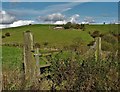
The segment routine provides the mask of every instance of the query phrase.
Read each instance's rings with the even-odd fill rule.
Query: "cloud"
[[[25,8],[17,9],[8,9],[8,11],[17,16],[22,16],[27,15],[25,16],[30,15],[35,16],[33,15],[37,16],[36,15],[42,16],[50,14],[55,13],[59,11],[59,13],[62,13],[72,9],[74,7],[80,4],[81,3],[75,2],[68,2],[70,3],[66,2],[68,3],[62,3],[61,5],[61,3],[53,5],[50,5],[46,7],[45,8],[40,10],[41,9],[35,10],[37,9],[25,9],[27,8],[23,9]]]
[[[79,22],[79,19],[80,15],[79,14],[75,14],[70,17],[68,16],[66,16],[60,13],[52,13],[54,14],[50,14],[45,16],[44,17],[40,16],[39,17],[37,20],[42,23],[44,22],[45,23],[49,23],[60,24],[64,24],[68,22],[77,23]]]
[[[28,16],[32,16],[31,15],[33,16],[36,15],[40,15],[41,13],[41,11],[40,10],[30,9],[25,9],[21,8],[23,9],[8,9],[8,10],[10,13],[15,15],[19,17],[22,16],[26,16],[24,15]]]
[[[93,17],[85,17],[84,22],[89,23],[95,23],[95,19],[94,21]]]
[[[63,21],[65,19],[65,15],[63,15],[60,13],[52,13],[54,14],[50,14],[44,17],[39,16],[41,17],[39,17],[39,21],[48,22],[52,22],[50,21],[54,22],[59,21]]]
[[[80,15],[78,14],[76,14],[70,17],[70,22],[73,23],[77,23],[78,21],[76,20],[79,20]]]
[[[71,8],[67,8],[63,10],[63,12],[73,9]]]
[[[11,24],[0,24],[0,29],[5,28],[16,27],[25,25],[34,24],[34,21],[30,20],[19,20],[17,21],[16,21]]]
[[[64,20],[62,21],[57,21],[53,24],[64,24],[68,23]]]
[[[64,24],[68,22],[77,23],[79,22],[80,15],[79,14],[75,14],[69,17],[70,16],[66,16],[60,13],[52,13],[54,14],[50,14],[46,16],[42,17],[43,16],[39,16],[39,18],[37,20],[40,22],[52,23],[59,24]]]
[[[44,15],[47,14],[55,13],[59,11],[59,13],[63,13],[67,11],[72,9],[74,7],[80,4],[79,2],[70,2],[68,3],[58,4],[49,6],[42,10],[41,13],[42,14]]]
[[[0,24],[9,24],[14,22],[15,20],[16,22],[16,18],[17,17],[13,16],[5,11],[0,11]]]
[[[28,25],[34,23],[34,21],[28,20],[19,20],[15,22],[14,23],[9,25],[11,27],[15,27],[19,26]]]

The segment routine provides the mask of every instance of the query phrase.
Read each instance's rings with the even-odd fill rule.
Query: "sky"
[[[108,0],[103,0],[106,1],[106,2],[90,2],[92,1],[96,1],[94,0],[84,0],[85,2],[67,2],[69,0],[64,0],[65,2],[41,2],[36,2],[41,0],[34,0],[34,2],[19,2],[23,0],[4,0],[4,2],[2,2],[2,10],[0,11],[0,15],[2,15],[0,19],[0,27],[4,27],[4,25],[6,25],[12,27],[16,26],[20,26],[24,24],[37,23],[50,23],[59,24],[69,22],[69,21],[75,23],[88,23],[86,22],[93,23],[102,23],[104,22],[109,23],[113,23],[118,21],[118,5],[117,1],[119,0],[115,0],[112,2],[114,0],[109,0],[111,2],[107,2]],[[82,0],[74,0],[75,1],[84,1]],[[33,0],[28,0],[31,1]],[[43,0],[46,1],[48,0]],[[56,0],[52,0],[54,1]],[[100,0],[96,0],[98,1]],[[8,1],[10,2],[7,2]]]

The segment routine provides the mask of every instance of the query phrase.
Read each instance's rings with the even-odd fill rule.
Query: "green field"
[[[3,56],[2,61],[2,65],[4,66],[2,66],[4,70],[9,69],[11,69],[20,68],[22,61],[22,50],[19,48],[12,47],[4,46],[2,48],[2,58]]]
[[[88,43],[93,40],[89,33],[89,32],[93,33],[92,32],[97,30],[101,32],[102,33],[106,34],[110,32],[118,33],[118,25],[85,25],[85,31],[83,31],[79,29],[70,29],[64,30],[66,29],[61,29],[57,30],[53,29],[54,27],[54,25],[48,26],[50,25],[42,25],[38,24],[36,25],[32,25],[24,26],[20,27],[12,28],[3,29],[2,31],[2,35],[6,35],[4,34],[8,32],[12,35],[10,37],[6,37],[2,39],[2,42],[5,43],[23,43],[23,32],[29,30],[33,33],[35,41],[35,42],[39,43],[43,45],[44,42],[48,42],[48,46],[54,46],[58,47],[63,46],[63,47],[71,44],[74,44],[75,39],[83,39],[81,40],[85,42],[83,43]],[[22,53],[23,55],[22,49],[13,47],[3,46],[2,51],[3,49],[2,54],[3,57],[2,62],[4,66],[5,64],[5,67],[10,67],[11,65],[11,68],[17,66],[21,63],[22,59]],[[45,64],[47,63],[43,60],[45,59],[39,59],[41,60],[40,64]],[[44,52],[43,50],[39,52]]]
[[[2,31],[2,35],[6,35],[4,34],[8,32],[12,35],[9,37],[7,37],[2,40],[3,43],[23,43],[23,32],[29,30],[33,33],[35,41],[36,42],[40,44],[41,45],[42,45],[46,42],[48,42],[48,45],[51,46],[57,46],[57,47],[69,45],[74,43],[75,39],[81,39],[85,42],[83,43],[88,43],[94,39],[87,33],[90,32],[97,31],[95,30],[102,32],[100,33],[105,33],[112,32],[117,33],[118,29],[118,25],[85,25],[85,31],[83,31],[79,29],[66,29],[68,30],[62,29],[57,30],[59,29],[53,29],[54,27],[54,25],[48,26],[50,25],[46,25],[36,24],[37,25],[32,25],[24,26],[20,27],[12,28],[3,29]]]

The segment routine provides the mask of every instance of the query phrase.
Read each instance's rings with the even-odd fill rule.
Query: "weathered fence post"
[[[101,37],[97,37],[96,40],[96,44],[95,57],[96,61],[99,61],[101,57]]]
[[[32,84],[36,82],[36,64],[34,59],[34,55],[32,51],[33,51],[33,36],[30,31],[26,31],[25,33],[24,31],[24,62],[25,76],[26,83],[30,85],[34,85]]]
[[[39,58],[39,48],[36,48],[35,51],[36,56],[35,54],[36,64],[36,74],[38,75],[36,75],[38,79],[40,76],[40,66],[39,61],[40,63]]]

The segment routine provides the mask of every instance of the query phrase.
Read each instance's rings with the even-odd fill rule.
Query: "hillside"
[[[54,25],[46,25],[37,24],[33,25],[30,25],[24,26],[13,28],[7,28],[2,30],[2,35],[4,35],[9,32],[10,33],[10,37],[6,37],[2,39],[2,42],[5,43],[22,43],[23,41],[23,32],[29,30],[33,33],[35,41],[36,42],[40,44],[41,45],[43,45],[46,41],[48,44],[48,46],[64,46],[68,45],[73,44],[73,42],[77,39],[83,39],[81,40],[85,42],[83,43],[88,43],[94,39],[90,36],[89,32],[90,33],[91,33],[97,30],[98,31],[102,32],[100,33],[105,33],[112,32],[117,33],[118,29],[118,25],[113,25],[115,24],[111,25],[85,25],[85,31],[83,31],[79,29],[66,29],[68,30],[62,29],[53,29],[54,27]]]

